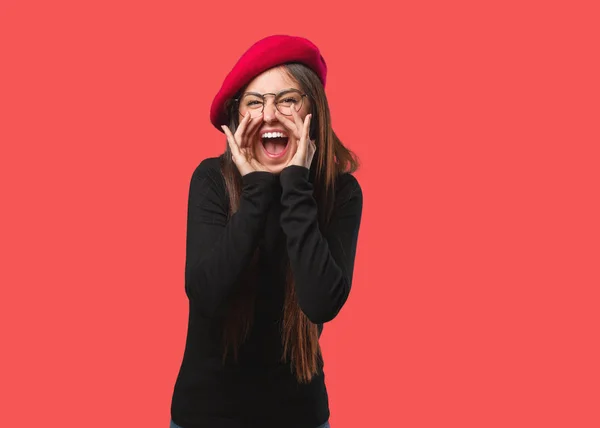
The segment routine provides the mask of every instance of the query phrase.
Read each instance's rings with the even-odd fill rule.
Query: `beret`
[[[326,81],[327,67],[324,59],[317,46],[306,38],[287,35],[271,35],[256,42],[243,54],[225,78],[220,89],[214,98],[210,110],[210,120],[217,129],[222,132],[221,125],[227,125],[229,120],[225,105],[240,89],[261,73],[273,67],[287,63],[297,62],[305,65],[315,72],[324,86]]]

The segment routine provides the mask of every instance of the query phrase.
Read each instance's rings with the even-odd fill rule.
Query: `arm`
[[[330,321],[337,315],[346,301],[351,287],[358,235],[362,212],[362,191],[360,185],[352,175],[346,174],[341,177],[332,218],[325,235],[319,230],[317,204],[313,196],[313,184],[308,180],[309,172],[307,168],[295,165],[285,168],[280,175],[282,190],[281,200],[283,207],[281,218],[282,227],[287,237],[287,249],[294,278],[299,305],[311,322],[318,324]]]
[[[227,298],[234,290],[239,277],[250,261],[258,242],[258,238],[264,225],[268,208],[273,199],[273,189],[277,179],[272,173],[257,171],[242,176],[243,187],[238,211],[227,222],[228,208],[228,198],[223,178],[219,170],[205,160],[196,169],[192,176],[189,191],[186,246],[185,287],[188,298],[195,301],[202,312],[207,316],[216,316],[220,313]]]

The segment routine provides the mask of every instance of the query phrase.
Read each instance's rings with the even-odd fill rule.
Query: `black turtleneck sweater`
[[[319,229],[317,204],[313,194],[312,175],[308,169],[300,166],[288,166],[278,175],[260,171],[252,172],[242,177],[242,192],[238,211],[228,219],[229,201],[218,158],[209,158],[202,161],[192,174],[189,193],[186,244],[185,289],[189,304],[189,321],[184,355],[174,389],[171,406],[171,419],[182,428],[315,428],[329,419],[328,399],[323,370],[323,359],[318,357],[319,372],[309,384],[298,383],[289,364],[282,362],[281,325],[284,297],[285,272],[282,255],[287,253],[294,277],[298,304],[309,320],[318,325],[320,335],[324,324],[334,318],[347,300],[350,289],[362,210],[362,190],[355,177],[347,172],[336,179],[334,209],[330,222],[323,232]],[[260,253],[254,317],[250,333],[241,347],[237,363],[230,358],[222,364],[222,323],[229,299],[243,284],[239,279],[250,262],[257,247]]]

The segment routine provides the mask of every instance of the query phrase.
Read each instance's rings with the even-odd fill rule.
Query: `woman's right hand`
[[[223,124],[221,127],[226,135],[227,139],[232,155],[232,159],[242,176],[255,171],[267,171],[267,169],[253,157],[253,153],[252,140],[256,135],[262,121],[261,116],[252,119],[248,112],[237,128],[235,135],[233,135],[228,127]]]

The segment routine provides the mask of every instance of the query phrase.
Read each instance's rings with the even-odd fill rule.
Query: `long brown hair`
[[[310,68],[298,63],[289,63],[280,67],[310,97],[312,112],[311,138],[316,140],[316,150],[311,167],[311,173],[319,215],[319,226],[322,232],[330,220],[335,200],[335,180],[340,173],[357,171],[359,165],[357,156],[344,146],[332,129],[329,108],[324,88],[318,77]],[[307,383],[317,374],[320,349],[318,341],[318,327],[307,318],[298,305],[292,272],[287,258],[285,293],[282,330],[283,361],[289,361],[299,382]],[[243,283],[229,305],[223,331],[224,347],[223,357],[224,362],[230,349],[237,360],[239,347],[246,338],[250,330],[254,313],[255,286],[259,253],[257,249],[252,260],[242,278]],[[231,158],[231,151],[226,143],[226,151],[220,156],[221,167],[229,197],[230,215],[236,212],[239,206],[242,185],[241,176]],[[233,103],[228,103],[228,110],[231,130],[234,134],[239,122],[237,106]]]

